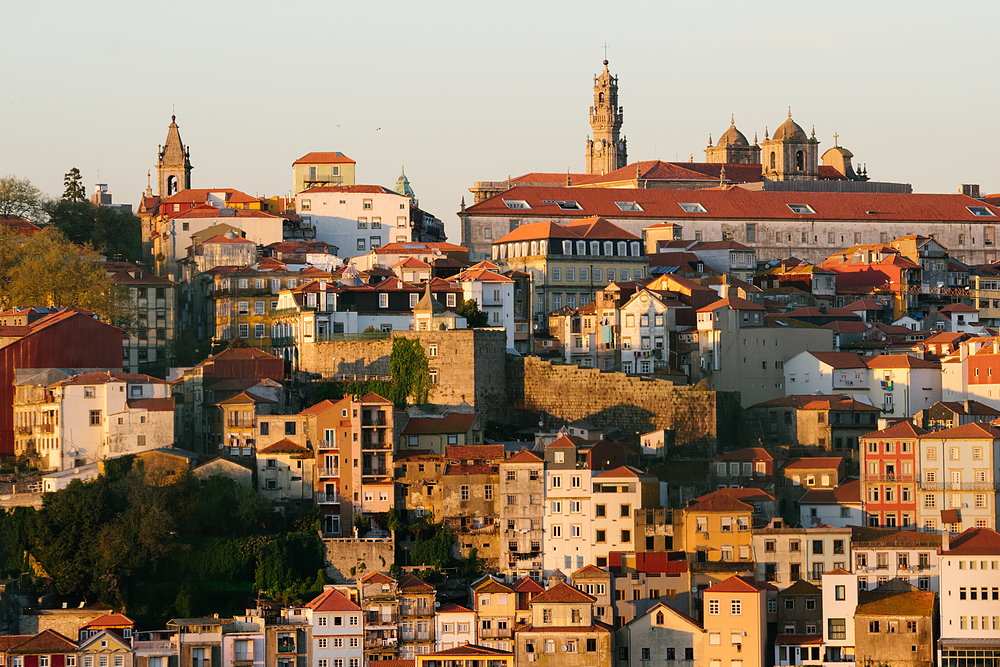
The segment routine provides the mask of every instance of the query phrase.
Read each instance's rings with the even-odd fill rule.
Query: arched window
[[[664,622],[664,615],[662,612],[658,612],[656,616],[656,624],[661,626]]]
[[[772,170],[776,169],[776,155],[774,151],[773,150],[770,154],[769,168]]]
[[[599,104],[603,104],[604,102],[604,93],[602,92],[600,92],[598,96],[598,102]]]
[[[536,241],[531,241],[531,255],[534,256],[538,254],[538,242]]]
[[[178,180],[176,175],[170,175],[167,180],[167,196],[175,195],[178,191]]]
[[[804,171],[804,155],[803,151],[796,151],[796,171]]]

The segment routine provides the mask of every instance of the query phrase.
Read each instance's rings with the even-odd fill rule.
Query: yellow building
[[[444,415],[434,415],[414,417],[409,418],[401,434],[400,447],[419,450],[429,450],[436,455],[444,455],[447,447],[474,445],[482,444],[482,430],[477,413],[467,413],[451,412]]]
[[[596,292],[615,282],[626,282],[645,278],[649,261],[643,252],[641,239],[603,218],[596,217],[571,221],[563,225],[552,222],[539,222],[519,226],[492,244],[492,260],[500,265],[502,269],[523,271],[531,276],[531,311],[536,323],[543,325],[548,314],[565,306],[573,310],[594,301]]]
[[[530,624],[518,626],[515,637],[515,649],[518,665],[525,665],[534,661],[539,667],[611,667],[613,659],[613,630],[611,626],[594,618],[594,608],[595,598],[561,581],[532,597]]]
[[[416,655],[415,667],[514,667],[514,657],[513,653],[485,647],[473,644],[467,644],[462,646],[446,649],[432,653]]]
[[[293,185],[295,195],[310,188],[320,186],[355,185],[355,161],[339,152],[311,152],[293,162]]]
[[[275,401],[253,394],[247,391],[243,391],[238,394],[217,404],[221,411],[221,434],[220,453],[233,458],[252,460],[256,444],[257,422],[258,415],[270,412],[270,406],[275,405]]]
[[[473,610],[477,613],[478,625],[478,641],[484,646],[507,651],[511,649],[511,640],[516,619],[517,597],[513,589],[489,576],[473,584]]]
[[[767,636],[766,592],[752,581],[733,576],[706,589],[704,593],[705,604],[703,622],[706,639],[704,646],[703,659],[698,663],[712,667],[726,667],[739,664],[743,667],[764,667]]]
[[[700,497],[684,509],[684,547],[688,554],[693,554],[695,562],[744,562],[752,565],[751,529],[754,507],[738,499],[725,488]]]

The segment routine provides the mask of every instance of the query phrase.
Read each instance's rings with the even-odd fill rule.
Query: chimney
[[[960,193],[966,196],[974,198],[980,198],[980,188],[979,184],[961,184],[959,189]]]
[[[942,532],[942,542],[941,551],[942,553],[946,552],[950,550],[950,529],[946,526]]]
[[[974,414],[974,408],[973,406],[974,402],[967,399],[963,401],[966,413],[970,415]]]

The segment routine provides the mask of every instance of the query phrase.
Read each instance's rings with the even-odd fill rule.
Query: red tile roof
[[[982,439],[986,438],[995,439],[1000,439],[1000,429],[993,425],[978,423],[970,423],[949,429],[945,429],[931,432],[921,436],[921,439],[935,440],[940,439],[944,440],[951,439]]]
[[[446,603],[435,610],[435,614],[456,613],[475,613],[468,609],[455,603]]]
[[[887,428],[864,435],[862,439],[866,440],[873,439],[891,439],[895,438],[914,439],[928,432],[923,429],[916,426],[911,422],[905,421],[893,425]]]
[[[814,634],[810,635],[778,635],[775,639],[775,644],[780,645],[796,645],[819,644],[823,644],[823,635],[819,634]]]
[[[563,582],[559,582],[542,592],[535,595],[531,600],[532,603],[583,603],[596,601],[597,599]]]
[[[708,588],[706,592],[713,593],[758,593],[762,590],[756,583],[752,583],[741,577],[734,575],[727,579],[716,584]]]
[[[855,610],[855,616],[874,616],[881,617],[904,616],[932,616],[934,608],[936,594],[932,591],[925,591],[913,590],[905,592],[897,591],[877,591],[861,592],[858,597],[858,605]]]
[[[35,635],[0,635],[0,653],[5,653],[11,648],[32,638]]]
[[[168,398],[135,399],[126,401],[129,409],[139,409],[151,412],[171,412],[175,410],[175,397],[172,396]]]
[[[179,219],[227,218],[271,218],[277,222],[281,220],[280,216],[270,214],[264,211],[252,209],[219,208],[210,204],[201,204],[186,211],[179,213],[173,217]]]
[[[786,457],[779,455],[773,455],[763,448],[755,447],[741,449],[714,457],[712,461],[732,461],[755,460],[784,460]]]
[[[234,396],[219,402],[218,405],[257,403],[275,404],[276,401],[262,397],[247,391],[243,391]]]
[[[860,504],[862,496],[861,484],[859,479],[853,479],[843,483],[833,489],[812,489],[806,492],[799,500],[799,505],[810,504]]]
[[[810,351],[809,354],[824,364],[836,368],[867,368],[865,361],[858,354],[851,352],[816,352]]]
[[[445,469],[444,474],[450,476],[475,475],[491,475],[496,474],[494,466],[487,464],[475,464],[471,465],[455,464],[450,464]]]
[[[274,454],[303,454],[312,452],[307,448],[286,438],[274,443],[262,449],[258,450],[258,454],[263,454],[267,455]]]
[[[435,588],[417,577],[411,575],[399,582],[398,589],[402,591],[419,592],[426,592],[433,593]]]
[[[913,369],[917,368],[934,369],[940,370],[940,362],[923,360],[909,355],[901,354],[899,355],[882,355],[865,359],[866,363],[869,368],[879,369],[880,368],[908,368]]]
[[[632,478],[641,478],[645,476],[642,471],[630,466],[620,466],[616,468],[594,475],[595,479],[600,477],[613,478],[629,477]]]
[[[503,459],[504,455],[504,449],[503,445],[466,445],[464,446],[446,446],[445,451],[445,457],[454,460],[476,460],[499,461]]]
[[[315,186],[304,191],[299,194],[332,193],[380,194],[393,195],[406,198],[406,195],[402,195],[380,185],[340,185],[338,186]]]
[[[89,628],[131,628],[135,625],[134,621],[121,614],[114,613],[112,614],[105,614],[94,619],[81,626],[80,629]]]
[[[31,222],[18,217],[8,216],[0,216],[0,223],[9,230],[21,236],[32,236],[42,229]]]
[[[403,435],[440,434],[450,434],[467,433],[472,427],[478,417],[478,413],[466,413],[452,412],[440,417],[411,417],[402,432]]]
[[[512,589],[506,585],[496,580],[491,577],[487,577],[480,583],[472,587],[476,593],[509,593]]]
[[[742,501],[727,493],[720,493],[717,491],[695,499],[686,511],[708,512],[727,511],[753,512],[754,507]]]
[[[353,602],[340,592],[334,588],[330,588],[322,593],[311,601],[305,604],[306,607],[314,611],[323,612],[350,611],[360,611],[360,607]]]
[[[546,444],[546,449],[551,448],[574,448],[589,444],[588,441],[578,437],[562,434],[555,440],[547,445]]]
[[[710,312],[722,307],[728,307],[733,310],[742,311],[765,311],[765,308],[750,301],[737,297],[725,298],[702,307],[696,312]]]
[[[758,404],[754,407],[762,406],[781,407],[790,407],[800,410],[846,410],[876,412],[880,409],[870,405],[842,395],[832,395],[811,394],[807,395],[791,395]]]
[[[292,165],[303,164],[340,164],[345,163],[354,164],[357,162],[350,158],[338,151],[339,152],[311,152],[294,161]]]
[[[506,460],[507,463],[538,463],[543,462],[543,459],[527,449],[523,449],[518,452]]]
[[[373,392],[371,392],[360,399],[360,403],[372,403],[381,404],[392,405],[392,402]]]
[[[837,320],[820,326],[831,329],[839,333],[864,333],[872,326],[866,322]]]
[[[380,584],[390,584],[395,583],[395,580],[381,572],[374,572],[367,575],[362,578],[362,583],[367,584],[375,583]]]
[[[30,654],[73,653],[77,651],[77,644],[68,638],[52,629],[48,629],[9,649],[8,653],[17,655]]]
[[[434,652],[426,655],[436,657],[452,657],[471,656],[494,657],[511,657],[513,654],[509,652],[473,644],[465,644],[465,645]]]
[[[527,576],[523,576],[513,584],[513,589],[515,592],[538,593],[543,592],[544,588],[537,582]]]
[[[583,239],[595,239],[604,240],[608,239],[632,241],[640,241],[641,238],[628,232],[616,225],[601,217],[595,217],[574,220],[565,224],[565,227],[575,232]]]
[[[1000,555],[1000,534],[990,528],[970,528],[950,540],[949,548],[942,554],[953,555]]]
[[[835,469],[840,467],[843,463],[843,457],[801,457],[790,459],[783,468],[784,470],[797,469],[803,470],[826,469]]]
[[[960,303],[952,303],[945,307],[938,310],[939,313],[978,313],[979,309]]]

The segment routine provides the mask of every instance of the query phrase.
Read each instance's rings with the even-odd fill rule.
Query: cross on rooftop
[[[603,48],[605,52],[605,56],[604,59],[607,60],[607,51],[609,47],[606,42],[602,48]]]

